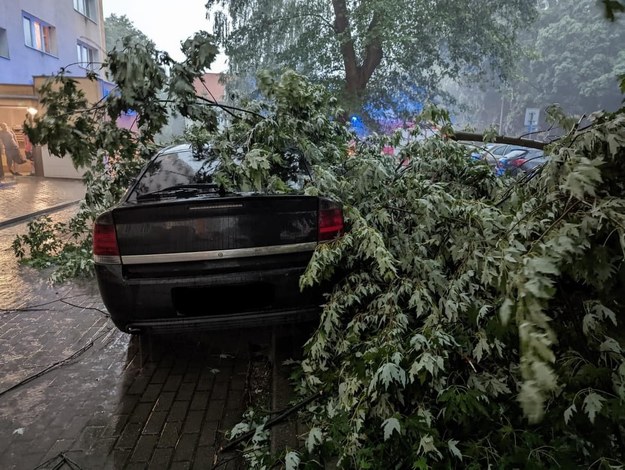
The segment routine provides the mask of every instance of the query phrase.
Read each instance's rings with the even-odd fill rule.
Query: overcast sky
[[[158,49],[166,51],[176,60],[181,60],[185,57],[180,51],[180,43],[199,30],[209,31],[209,21],[205,18],[206,12],[205,6],[206,0],[175,0],[171,1],[159,0],[103,0],[103,12],[105,18],[113,13],[119,16],[126,15],[134,24],[140,30],[153,41]],[[226,70],[225,57],[220,53],[210,70],[217,73]]]

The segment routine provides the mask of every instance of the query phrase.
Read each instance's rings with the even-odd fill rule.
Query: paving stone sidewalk
[[[0,346],[4,358],[0,367],[0,467],[4,469],[32,469],[45,463],[44,468],[52,468],[59,458],[68,458],[82,469],[192,469],[208,469],[225,460],[224,469],[245,468],[235,454],[217,455],[227,431],[239,421],[247,405],[247,377],[253,352],[268,346],[270,332],[229,332],[225,335],[200,334],[148,339],[134,338],[119,332],[96,310],[99,306],[84,288],[71,288],[53,294],[73,304],[36,312],[21,311],[5,315],[0,324]],[[23,380],[31,380],[14,388]]]
[[[19,267],[10,247],[11,240],[26,229],[24,223],[0,229],[0,333],[0,468],[4,470],[56,469],[176,469],[245,468],[238,455],[218,453],[226,431],[239,421],[250,397],[248,378],[256,356],[269,354],[271,330],[259,329],[171,336],[167,338],[139,339],[117,331],[107,317],[93,281],[74,282],[58,286],[49,285],[42,273],[26,267]],[[75,207],[51,214],[54,219],[70,216]]]
[[[77,201],[83,198],[85,193],[85,186],[81,180],[60,178],[50,178],[30,176],[17,176],[7,175],[0,183],[0,228],[16,221],[18,222],[33,214],[38,214],[59,206]]]

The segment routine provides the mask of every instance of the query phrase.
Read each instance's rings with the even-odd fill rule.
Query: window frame
[[[0,27],[0,58],[9,59],[10,59],[10,51],[8,41],[8,33],[6,29],[7,28]]]
[[[78,65],[83,68],[91,71],[95,70],[95,64],[98,60],[98,53],[97,49],[81,41],[77,41],[76,45],[77,47],[77,53]],[[84,60],[82,53],[86,51],[88,53],[90,60]]]
[[[83,16],[93,21],[96,21],[97,15],[97,8],[95,0],[73,0],[73,4],[74,10]]]
[[[23,11],[22,14],[22,22],[25,45],[30,48],[49,55],[55,55],[56,51],[55,43],[56,37],[55,32],[56,28],[52,25],[35,16]]]

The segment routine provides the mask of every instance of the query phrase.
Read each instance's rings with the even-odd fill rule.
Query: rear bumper
[[[149,333],[156,334],[160,333],[181,332],[204,330],[222,330],[244,328],[264,327],[268,326],[307,322],[318,318],[321,308],[314,307],[312,308],[276,311],[239,314],[217,315],[208,317],[186,318],[174,318],[159,320],[149,320],[132,322],[124,325],[124,331],[130,333]]]
[[[225,329],[249,326],[296,322],[312,319],[319,312],[322,301],[322,288],[299,290],[299,280],[305,269],[301,267],[278,268],[261,270],[203,275],[128,279],[124,277],[121,265],[95,265],[96,275],[101,297],[115,324],[120,330],[127,332],[208,328],[213,329]]]

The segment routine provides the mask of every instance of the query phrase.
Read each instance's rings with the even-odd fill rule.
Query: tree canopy
[[[132,36],[138,42],[147,45],[154,46],[154,42],[141,31],[135,27],[134,23],[125,15],[119,16],[115,14],[112,14],[105,19],[106,50],[111,51],[116,45],[121,47],[121,43],[124,37]]]
[[[604,18],[611,12],[597,0],[541,0],[537,19],[519,34],[518,45],[523,54],[509,77],[489,87],[459,79],[450,81],[449,92],[455,95],[464,108],[459,111],[460,118],[477,128],[484,128],[500,122],[508,132],[527,132],[524,122],[526,108],[541,108],[541,129],[547,117],[546,109],[555,104],[570,115],[587,115],[599,109],[612,111],[619,107],[621,93],[619,89],[619,77],[625,73],[625,55],[621,46],[625,41],[624,19],[615,11],[610,22]]]
[[[533,49],[535,55],[522,63],[519,71],[520,80],[510,83],[516,94],[515,99],[521,109],[517,113],[523,113],[526,107],[543,107],[557,102],[567,113],[580,115],[603,109],[613,111],[618,107],[621,95],[618,85],[618,76],[625,73],[625,52],[621,46],[625,41],[625,24],[622,18],[617,18],[612,22],[605,21],[601,11],[594,0],[561,0],[550,3],[549,8],[542,12],[538,21],[532,26],[524,43]]]
[[[233,75],[239,75],[263,69],[293,69],[342,93],[342,101],[346,107],[357,111],[364,102],[386,109],[414,112],[410,103],[422,102],[437,94],[439,81],[445,76],[465,76],[472,80],[484,78],[488,74],[507,74],[516,57],[515,46],[517,32],[534,19],[536,2],[532,0],[443,1],[383,0],[305,0],[209,0],[206,5],[213,14],[216,36],[225,49]],[[407,109],[402,109],[402,103],[408,103]]]

